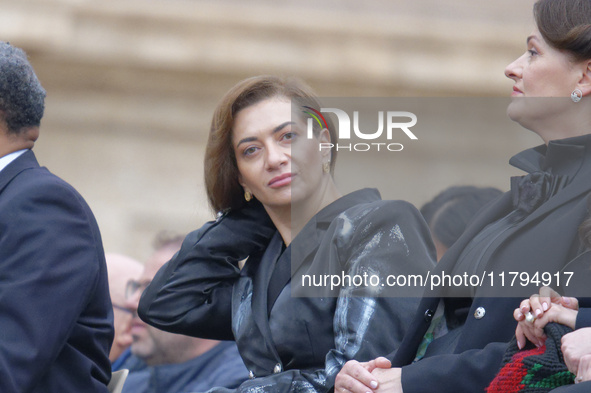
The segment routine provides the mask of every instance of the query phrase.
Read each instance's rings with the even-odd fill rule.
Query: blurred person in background
[[[125,305],[126,300],[125,291],[127,282],[133,279],[137,279],[143,270],[143,265],[139,262],[127,256],[108,252],[105,256],[107,265],[109,282],[109,290],[113,307],[115,334],[109,357],[112,363],[112,370],[115,371],[121,368],[130,355],[130,346],[132,342],[132,337],[130,333],[131,328],[132,312]]]
[[[148,366],[137,371],[131,370],[123,388],[123,393],[185,393],[205,391],[214,386],[235,387],[248,378],[247,371],[238,353],[235,343],[202,339],[166,332],[148,325],[138,318],[137,309],[140,296],[145,287],[149,284],[158,270],[175,255],[181,245],[183,237],[164,232],[157,237],[155,244],[155,251],[146,262],[143,271],[137,280],[129,280],[126,289],[126,307],[132,311],[131,334],[133,339],[131,350],[134,357],[144,362]]]
[[[439,261],[445,252],[451,247],[464,231],[475,214],[487,204],[503,194],[501,190],[490,187],[483,188],[472,186],[452,186],[442,191],[431,200],[423,205],[420,210],[430,229],[437,253],[437,260]]]

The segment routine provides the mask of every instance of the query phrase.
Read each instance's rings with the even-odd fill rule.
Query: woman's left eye
[[[296,138],[296,136],[297,136],[295,132],[286,132],[286,133],[282,135],[281,140],[288,141],[290,141]]]
[[[539,54],[538,53],[536,50],[532,49],[528,50],[528,51],[530,55],[530,57],[533,57]]]

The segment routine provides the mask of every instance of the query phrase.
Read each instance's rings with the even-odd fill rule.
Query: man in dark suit
[[[31,149],[39,135],[40,121],[43,115],[45,93],[23,51],[0,41],[0,392],[106,392],[110,376],[109,350],[113,336],[113,317],[108,288],[106,266],[99,230],[91,211],[82,198],[72,187],[39,165]]]

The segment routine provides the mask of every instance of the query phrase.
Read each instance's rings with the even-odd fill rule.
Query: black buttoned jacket
[[[390,355],[394,366],[402,366],[402,384],[405,393],[433,392],[480,392],[487,386],[499,369],[502,355],[516,328],[513,312],[523,298],[481,296],[483,290],[476,288],[474,296],[459,298],[444,298],[446,313],[452,319],[460,315],[466,318],[461,326],[432,343],[425,358],[411,365],[418,347],[430,324],[431,317],[441,298],[428,293],[422,300],[410,328],[399,349]],[[568,185],[537,208],[523,220],[515,224],[514,232],[489,252],[486,267],[495,271],[559,272],[574,258],[583,251],[578,234],[579,225],[587,215],[587,197],[591,189],[591,135],[550,142],[548,150],[545,145],[521,153],[512,159],[513,164],[526,156],[533,166],[539,165],[549,171],[547,157],[549,150],[559,149],[559,154],[553,154],[551,165],[565,164],[569,166],[570,181]],[[452,272],[459,258],[474,237],[488,225],[506,216],[514,209],[511,193],[506,193],[479,213],[460,238],[447,252],[432,273]]]

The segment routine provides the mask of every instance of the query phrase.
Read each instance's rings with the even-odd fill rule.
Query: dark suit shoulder
[[[79,212],[83,212],[90,222],[94,224],[94,218],[87,203],[77,190],[67,182],[52,173],[46,167],[31,167],[20,171],[10,182],[0,194],[0,200],[13,206],[17,206],[28,203],[50,203],[63,208],[73,209]]]

